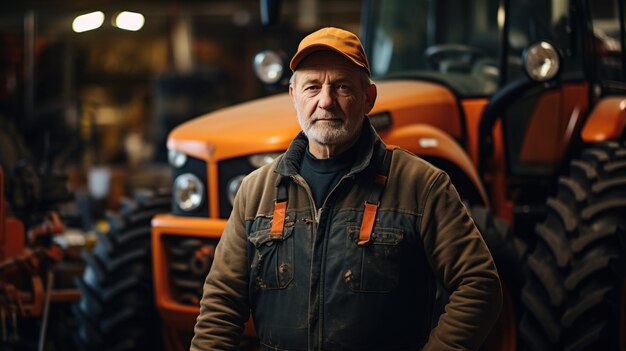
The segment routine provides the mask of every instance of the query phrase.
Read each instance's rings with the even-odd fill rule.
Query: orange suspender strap
[[[390,169],[393,152],[396,146],[387,145],[383,161],[381,165],[380,173],[375,177],[370,194],[366,202],[360,229],[358,245],[363,245],[370,241],[371,236],[374,226],[377,212]]]
[[[277,187],[277,197],[275,203],[272,226],[270,232],[270,238],[275,239],[281,239],[283,234],[284,224],[286,215],[287,201],[288,197],[287,192],[287,182],[285,177],[279,180]]]
[[[375,220],[379,203],[370,203],[366,201],[360,230],[359,234],[359,238],[358,245],[363,245],[369,242],[374,225]]]

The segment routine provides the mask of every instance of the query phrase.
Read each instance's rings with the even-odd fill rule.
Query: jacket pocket
[[[403,231],[400,229],[375,227],[369,242],[363,245],[358,245],[360,227],[356,226],[348,226],[347,231],[347,240],[346,261],[348,265],[347,269],[344,274],[344,280],[350,289],[356,292],[374,292],[381,293],[393,291],[397,286],[399,282],[399,268],[400,256],[399,258],[400,245],[403,240]]]
[[[261,290],[282,289],[286,288],[291,282],[294,276],[294,251],[293,226],[289,227],[285,226],[282,237],[276,238],[270,236],[270,228],[260,230],[253,232],[248,236],[248,240],[251,245],[251,249],[254,250],[251,263],[250,276],[252,285]]]

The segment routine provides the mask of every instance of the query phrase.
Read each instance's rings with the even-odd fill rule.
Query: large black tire
[[[620,313],[623,308],[624,254],[620,242],[626,223],[626,161],[626,150],[615,143],[603,143],[583,151],[581,160],[571,161],[569,175],[559,178],[556,196],[547,199],[547,214],[545,220],[536,226],[537,241],[534,250],[526,259],[526,264],[531,272],[521,294],[521,299],[526,308],[520,327],[520,337],[528,350],[618,350]]]
[[[149,192],[140,194],[133,200],[124,200],[120,213],[108,216],[109,229],[107,233],[98,233],[98,242],[93,251],[83,253],[86,266],[82,278],[75,279],[81,293],[81,300],[73,306],[73,310],[80,323],[75,333],[75,339],[78,350],[162,350],[161,328],[154,299],[151,257],[151,221],[153,215],[170,211],[171,199],[170,194]]]
[[[578,193],[587,195],[587,201],[581,211],[581,227],[571,241],[573,260],[572,269],[563,283],[568,296],[567,306],[561,320],[565,333],[563,342],[565,350],[626,350],[626,335],[622,335],[626,316],[624,283],[626,270],[626,250],[624,245],[626,237],[626,146],[615,143],[605,143],[585,151],[580,162],[575,167],[580,170],[573,177],[584,189]]]

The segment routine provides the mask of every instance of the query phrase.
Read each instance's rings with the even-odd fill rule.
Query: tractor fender
[[[583,141],[588,143],[595,142],[599,142],[611,140],[619,140],[626,132],[626,97],[622,96],[613,96],[602,99],[595,107],[588,118],[582,130],[581,136]]]
[[[454,182],[455,178],[459,179],[459,177],[467,180],[463,186],[471,186],[475,189],[462,189],[459,184],[455,183],[459,192],[463,198],[463,193],[475,193],[474,201],[488,207],[489,201],[486,192],[478,174],[477,170],[467,153],[454,138],[440,129],[424,124],[418,124],[393,129],[384,136],[385,143],[392,145],[397,145],[421,157],[426,159],[448,173]],[[445,162],[439,164],[431,160],[441,160]],[[454,174],[459,172],[463,174]]]

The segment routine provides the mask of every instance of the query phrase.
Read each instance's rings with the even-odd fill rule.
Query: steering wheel
[[[475,47],[461,44],[440,44],[430,46],[424,51],[424,56],[427,63],[431,68],[444,72],[460,72],[469,73],[472,69],[473,66],[479,58],[488,57],[486,53],[480,49]]]

